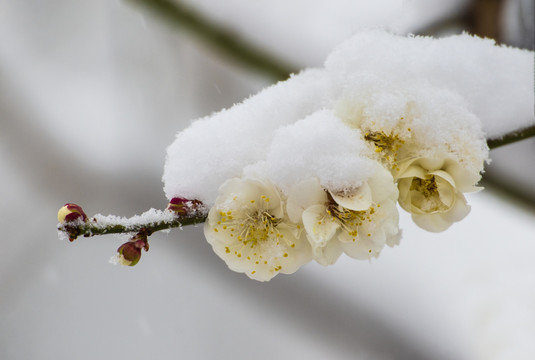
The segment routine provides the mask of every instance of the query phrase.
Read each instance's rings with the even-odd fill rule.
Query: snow
[[[480,38],[466,34],[437,39],[429,37],[402,37],[379,31],[368,31],[359,33],[336,48],[327,59],[326,68],[344,78],[349,74],[360,76],[364,74],[379,76],[383,80],[405,86],[427,84],[457,93],[467,104],[468,108],[482,121],[484,130],[489,138],[499,137],[505,133],[528,126],[535,123],[533,90],[534,86],[533,70],[534,66],[534,52],[503,46],[496,46],[494,40]]]
[[[398,36],[384,31],[372,30],[359,33],[336,48],[327,59],[324,68],[307,70],[273,86],[228,109],[196,121],[187,129],[178,133],[176,140],[168,149],[163,178],[165,195],[170,199],[179,196],[203,201],[208,207],[213,203],[219,187],[228,178],[244,176],[244,168],[248,174],[264,174],[285,191],[293,184],[307,176],[320,177],[323,184],[338,190],[366,179],[366,167],[360,158],[365,153],[358,149],[358,140],[350,140],[350,127],[337,125],[336,115],[349,124],[362,113],[363,122],[386,132],[407,122],[421,150],[420,156],[451,152],[469,168],[479,173],[487,156],[484,137],[493,138],[533,123],[533,77],[527,76],[533,69],[532,52],[496,46],[493,41],[464,34],[441,39],[426,37]],[[335,117],[324,109],[335,111]]]
[[[228,110],[222,111],[194,122],[188,129],[178,133],[175,142],[169,147],[163,176],[165,192],[169,199],[177,196],[200,200],[208,205],[213,203],[220,185],[229,178],[241,175],[243,168],[264,159],[274,133],[281,126],[290,124],[327,105],[331,86],[330,80],[325,72],[320,70],[307,70],[285,81],[272,86]]]
[[[141,214],[133,216],[129,218],[110,215],[105,216],[101,214],[94,215],[90,221],[92,221],[92,226],[96,228],[100,228],[104,229],[111,226],[118,225],[124,226],[126,228],[142,224],[150,225],[162,222],[172,222],[176,217],[173,212],[166,210],[151,209]]]
[[[266,160],[244,169],[244,174],[255,177],[266,178],[279,185],[283,192],[288,193],[292,186],[311,177],[317,177],[322,185],[335,191],[359,185],[375,171],[370,160],[355,155],[365,151],[365,146],[359,132],[354,129],[350,129],[330,110],[322,109],[295,123],[279,128],[275,133],[271,144],[266,155]]]
[[[183,41],[170,27],[159,26],[156,19],[146,15],[147,28],[142,26],[140,11],[125,2],[95,1],[88,2],[54,1],[55,5],[34,1],[4,1],[0,17],[2,52],[2,134],[0,163],[2,167],[3,258],[0,273],[2,288],[2,337],[0,359],[24,359],[167,358],[174,355],[199,359],[222,358],[245,359],[261,347],[264,358],[345,359],[465,359],[476,360],[533,358],[535,264],[529,256],[535,252],[533,213],[499,200],[490,192],[481,192],[472,200],[472,215],[443,235],[431,235],[407,224],[402,246],[386,252],[370,265],[346,259],[329,268],[311,265],[299,272],[267,284],[258,284],[230,271],[216,259],[199,228],[187,227],[169,237],[154,234],[150,252],[134,270],[106,266],[107,257],[115,250],[117,240],[110,237],[79,239],[75,244],[57,242],[54,214],[67,199],[87,206],[88,214],[104,210],[125,215],[151,207],[166,207],[158,182],[166,145],[187,121],[232,103],[252,92],[242,72],[233,72],[192,43]],[[225,24],[243,26],[243,37],[253,32],[266,44],[289,49],[299,64],[322,63],[331,46],[316,49],[315,39],[327,31],[312,26],[305,37],[300,30],[310,9],[283,25],[275,15],[262,22],[266,10],[286,9],[295,1],[260,8],[257,14],[227,10]],[[405,346],[425,347],[430,341],[440,349],[420,356],[408,356]],[[470,356],[467,349],[475,345],[482,351],[492,351],[497,340],[502,351]],[[195,0],[216,8],[230,8],[231,1]],[[521,147],[524,154],[532,154],[529,141],[508,148]],[[55,152],[73,155],[72,163],[52,156]],[[329,25],[334,32],[342,24],[338,16]],[[244,341],[242,335],[254,328],[255,335]],[[375,21],[364,10],[359,17]],[[116,135],[101,137],[113,127]],[[468,282],[466,274],[476,267],[476,271]],[[504,160],[517,163],[512,155]],[[462,332],[466,323],[475,325]],[[136,338],[142,346],[131,346]]]

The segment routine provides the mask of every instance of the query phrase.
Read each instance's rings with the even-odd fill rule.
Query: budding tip
[[[167,209],[174,212],[179,215],[185,215],[192,210],[194,210],[202,205],[201,201],[195,199],[191,200],[186,198],[180,197],[175,197],[170,200]]]
[[[119,264],[125,266],[135,266],[139,261],[141,257],[142,253],[142,249],[148,252],[149,248],[148,237],[148,233],[147,229],[141,229],[138,233],[133,236],[129,241],[123,244],[117,249],[117,253],[115,258],[112,258],[114,263]]]
[[[87,221],[87,216],[83,210],[79,205],[71,203],[66,203],[63,207],[59,209],[57,216],[59,222],[62,223],[71,222],[81,218],[84,222]]]

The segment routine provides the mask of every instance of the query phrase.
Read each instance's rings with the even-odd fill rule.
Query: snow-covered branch
[[[124,265],[135,265],[148,245],[148,236],[155,231],[203,222],[205,236],[218,256],[232,269],[260,281],[266,281],[280,273],[293,273],[302,265],[313,260],[323,265],[333,265],[342,254],[357,259],[375,259],[386,246],[398,245],[401,236],[397,204],[411,215],[414,222],[426,231],[441,232],[465,218],[471,209],[464,194],[480,190],[478,185],[490,148],[533,136],[535,124],[532,111],[533,79],[525,75],[534,68],[532,52],[496,46],[493,41],[464,34],[447,38],[403,37],[380,31],[364,31],[337,47],[326,60],[324,67],[306,70],[268,88],[231,108],[198,120],[180,133],[168,149],[163,177],[165,194],[171,200],[167,211],[152,210],[131,219],[97,215],[89,219],[77,205],[67,204],[59,213],[60,228],[72,241],[75,237],[122,232],[134,233],[129,242],[120,246],[115,260]]]
[[[60,223],[58,230],[65,233],[72,242],[78,237],[89,237],[99,235],[137,233],[143,229],[147,230],[149,235],[158,231],[166,230],[183,226],[192,225],[204,222],[206,215],[200,212],[178,215],[171,211],[167,210],[161,210],[151,209],[141,215],[137,215],[130,218],[125,218],[111,215],[105,216],[98,214],[84,221],[66,222]]]
[[[166,210],[151,209],[142,214],[127,218],[112,215],[106,216],[98,214],[89,218],[78,204],[66,203],[58,212],[58,230],[61,238],[67,238],[71,242],[80,236],[87,237],[110,234],[132,234],[130,240],[119,247],[117,256],[113,260],[124,265],[135,266],[141,255],[141,249],[149,250],[148,237],[156,232],[204,222],[206,218],[206,210],[199,201],[178,198],[174,198],[170,202]]]

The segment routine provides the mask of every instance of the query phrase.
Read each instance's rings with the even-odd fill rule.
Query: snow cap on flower
[[[293,76],[289,79],[267,88],[233,107],[196,121],[188,128],[178,133],[176,139],[168,148],[163,177],[165,194],[169,200],[178,196],[202,201],[208,207],[212,206],[222,183],[231,178],[241,176],[244,168],[265,159],[266,151],[273,139],[275,131],[280,127],[294,122],[328,105],[332,90],[331,80],[324,70],[310,69]]]
[[[385,245],[394,246],[399,242],[398,215],[395,203],[398,193],[390,173],[380,165],[374,162],[374,172],[372,176],[359,186],[345,191],[332,192],[324,190],[316,178],[311,178],[296,185],[289,194],[287,209],[289,217],[294,221],[302,221],[316,261],[323,265],[329,265],[335,263],[339,256],[344,253],[351,257],[359,259],[368,259],[378,256]]]
[[[362,156],[366,146],[359,130],[350,128],[330,109],[322,109],[290,125],[280,127],[276,132],[273,140],[267,151],[265,161],[246,168],[243,173],[269,179],[276,184],[284,193],[288,193],[295,184],[313,177],[317,177],[323,187],[336,191],[358,186],[374,172],[373,162]]]
[[[229,178],[243,175],[242,170],[266,159],[266,149],[279,140],[278,129],[296,122],[322,109],[332,109],[340,101],[348,100],[358,110],[360,100],[368,119],[383,122],[380,130],[387,136],[409,136],[408,127],[401,123],[397,133],[388,130],[396,130],[397,123],[388,119],[399,119],[409,112],[415,124],[414,134],[419,133],[418,140],[431,144],[445,134],[458,140],[446,142],[457,149],[452,149],[452,155],[473,153],[474,159],[487,158],[478,141],[474,144],[467,143],[462,134],[467,134],[478,139],[483,138],[480,121],[487,136],[497,137],[514,128],[521,128],[533,123],[533,57],[532,52],[497,46],[491,40],[474,37],[467,34],[438,39],[426,37],[403,37],[380,31],[363,31],[339,46],[330,54],[323,69],[308,70],[266,89],[235,106],[197,121],[180,133],[168,149],[163,178],[165,195],[170,199],[179,196],[200,200],[209,207],[214,203],[219,186]],[[414,156],[436,157],[431,154],[418,153]],[[446,132],[441,124],[449,124]],[[474,118],[478,125],[473,128]]]
[[[488,157],[488,149],[479,119],[467,109],[467,105],[460,97],[450,91],[423,84],[416,86],[397,86],[379,81],[368,84],[362,80],[359,84],[373,90],[369,94],[362,89],[352,92],[345,93],[338,104],[337,113],[350,126],[361,130],[369,148],[370,157],[375,158],[389,168],[398,184],[400,195],[399,202],[403,209],[411,213],[416,224],[429,231],[438,232],[447,229],[452,223],[460,220],[468,214],[470,208],[466,203],[463,193],[476,190],[475,186],[480,179],[484,164]]]
[[[489,138],[496,138],[514,129],[520,129],[533,124],[535,117],[533,112],[534,102],[533,92],[534,84],[533,70],[534,64],[533,52],[531,51],[496,45],[494,40],[481,38],[467,34],[456,35],[437,39],[431,37],[415,36],[401,36],[378,30],[360,32],[335,48],[324,63],[326,68],[337,80],[341,88],[361,87],[359,82],[372,77],[397,87],[404,87],[414,85],[424,88],[439,88],[456,94],[466,102],[468,110],[482,121],[484,131]],[[438,101],[434,104],[440,109],[446,103]]]
[[[361,131],[370,148],[370,156],[390,167],[395,176],[399,168],[399,164],[409,159],[417,157],[449,157],[471,171],[478,173],[482,171],[484,163],[488,158],[488,149],[480,121],[468,108],[468,104],[456,94],[448,90],[417,83],[398,85],[373,77],[360,79],[351,87],[347,87],[335,105],[337,114],[348,125]]]
[[[279,273],[289,274],[294,272],[301,266],[311,260],[311,254],[310,247],[297,225],[291,222],[285,214],[284,209],[284,203],[280,191],[272,184],[263,180],[247,178],[233,178],[225,182],[220,188],[215,204],[210,211],[204,227],[205,237],[219,257],[224,260],[231,270],[244,273],[250,278],[261,281],[268,281]]]
[[[169,207],[182,212],[183,198],[198,199],[211,208],[204,230],[215,251],[231,268],[258,280],[268,280],[280,272],[292,272],[311,258],[311,247],[318,263],[332,264],[342,252],[356,258],[369,258],[378,255],[384,245],[395,245],[399,239],[398,216],[395,204],[399,192],[402,207],[413,214],[414,221],[431,231],[440,231],[466,215],[468,209],[462,193],[474,189],[489,153],[485,138],[503,135],[507,129],[523,127],[533,122],[533,78],[529,76],[533,68],[532,52],[495,46],[494,42],[464,35],[441,39],[418,37],[402,37],[379,31],[364,31],[336,48],[327,60],[323,69],[307,70],[269,88],[233,107],[200,120],[179,134],[168,150],[163,178],[166,197],[179,200]],[[284,204],[288,195],[287,214]]]

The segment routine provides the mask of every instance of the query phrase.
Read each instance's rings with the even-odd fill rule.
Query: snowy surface
[[[327,105],[329,89],[331,85],[329,79],[323,71],[312,70],[304,72],[288,81],[279,83],[264,90],[257,96],[251,97],[242,104],[195,122],[186,130],[177,135],[177,139],[169,148],[164,177],[165,185],[164,189],[169,199],[176,196],[199,200],[212,205],[218,189],[225,180],[240,175],[244,167],[265,159],[267,149],[271,143],[274,133],[280,126],[290,124]]]
[[[244,175],[268,179],[277,184],[284,193],[288,194],[293,186],[312,177],[316,177],[322,186],[333,191],[342,191],[359,185],[374,173],[374,163],[366,158],[355,156],[366,151],[366,147],[357,130],[349,128],[330,110],[325,109],[316,112],[292,124],[279,128],[274,135],[273,140],[264,156],[264,160],[251,166],[244,168]]]
[[[497,46],[493,40],[477,38],[466,34],[437,39],[429,37],[395,37],[383,32],[376,31],[359,33],[336,48],[326,61],[326,68],[343,76],[366,74],[403,86],[423,86],[427,83],[436,87],[449,90],[459,95],[466,103],[468,107],[481,121],[487,137],[495,138],[509,131],[526,127],[535,124],[533,88],[534,90],[534,52],[501,46]]]
[[[167,206],[160,181],[166,148],[179,128],[188,126],[190,120],[231,105],[264,88],[266,82],[251,77],[210,57],[196,45],[120,2],[97,0],[89,2],[21,0],[0,0],[0,145],[2,238],[0,252],[0,356],[1,360],[147,358],[225,359],[276,358],[334,359],[487,360],[533,359],[535,266],[533,260],[535,214],[483,192],[468,198],[473,207],[471,215],[442,235],[431,235],[413,227],[403,218],[405,234],[401,246],[386,251],[373,263],[345,261],[327,269],[311,263],[292,276],[281,276],[267,284],[260,284],[228,270],[206,242],[199,226],[152,237],[151,248],[134,270],[111,266],[106,262],[122,241],[113,237],[79,239],[73,244],[56,239],[56,212],[67,200],[81,204],[90,216],[96,212],[129,215]],[[294,21],[287,25],[266,23],[249,31],[291,49],[306,45],[317,64],[304,57],[300,63],[320,65],[334,43],[324,52],[312,53],[312,42],[291,36],[301,22]],[[250,14],[236,10],[229,23],[249,22]],[[270,29],[284,33],[284,37],[271,35]],[[522,151],[530,155],[534,150],[528,146]]]
[[[243,176],[245,167],[257,167],[269,157],[267,175],[277,186],[287,189],[306,175],[320,177],[322,182],[339,189],[350,183],[364,180],[347,171],[360,156],[346,136],[350,131],[336,125],[337,117],[316,111],[331,108],[343,120],[351,122],[352,115],[339,114],[339,107],[355,108],[354,113],[364,112],[370,122],[388,130],[397,125],[400,118],[412,116],[405,126],[412,127],[415,141],[423,147],[435,150],[441,143],[460,157],[458,161],[467,161],[475,173],[481,171],[486,155],[481,144],[485,137],[494,138],[535,123],[533,111],[533,77],[529,76],[533,68],[533,52],[496,46],[494,42],[465,34],[441,39],[399,36],[383,31],[362,31],[340,45],[328,56],[324,68],[305,71],[273,86],[228,109],[194,122],[191,127],[177,134],[177,138],[168,149],[163,178],[165,195],[170,199],[178,196],[201,200],[209,206],[214,202],[217,190],[228,178]],[[335,158],[338,153],[337,172],[325,160],[320,167],[321,156]],[[289,125],[300,122],[298,137]],[[310,145],[320,142],[319,147],[310,151]],[[304,118],[314,113],[314,121]],[[329,171],[331,178],[324,177]],[[329,147],[325,143],[337,144]],[[335,124],[326,131],[329,124]]]

